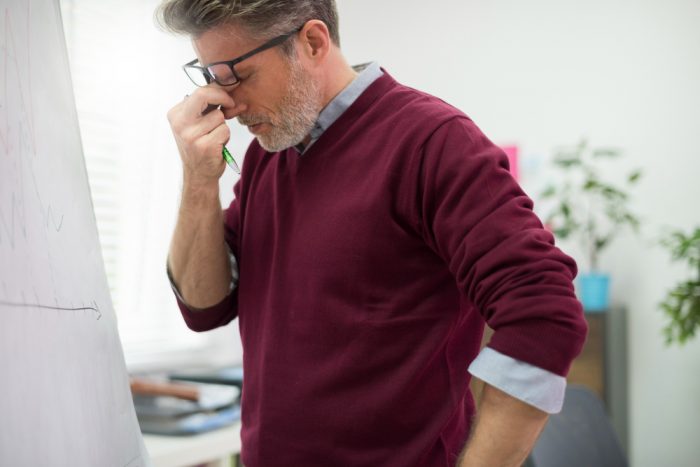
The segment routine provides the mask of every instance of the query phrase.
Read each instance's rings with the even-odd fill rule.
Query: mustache
[[[250,126],[261,123],[269,123],[269,119],[263,115],[250,114],[248,115],[240,115],[236,118],[239,124],[246,126]]]

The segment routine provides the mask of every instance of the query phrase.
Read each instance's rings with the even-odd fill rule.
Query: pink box
[[[518,154],[519,150],[518,146],[514,145],[509,145],[500,147],[504,151],[508,158],[509,163],[510,171],[515,180],[519,180],[519,175]]]

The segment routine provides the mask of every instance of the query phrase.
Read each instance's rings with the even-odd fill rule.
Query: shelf
[[[152,463],[153,467],[187,467],[197,465],[206,464],[210,467],[227,467],[231,465],[231,457],[240,452],[240,422],[234,425],[209,432],[191,436],[165,436],[146,434],[142,435]]]

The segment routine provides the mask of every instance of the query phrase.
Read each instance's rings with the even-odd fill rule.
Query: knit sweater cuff
[[[170,282],[171,287],[184,320],[187,326],[192,330],[198,332],[207,331],[228,324],[232,319],[236,317],[235,306],[235,292],[238,274],[237,265],[229,249],[229,257],[231,261],[232,275],[233,277],[229,287],[229,292],[226,297],[218,303],[210,307],[202,308],[194,307],[186,303],[173,279],[168,265],[166,265],[167,276]]]
[[[576,321],[566,324],[552,320],[538,319],[536,320],[520,321],[511,325],[502,326],[496,329],[488,345],[492,349],[518,360],[525,362],[563,377],[567,375],[573,360],[580,352],[584,344],[587,328],[585,320]]]

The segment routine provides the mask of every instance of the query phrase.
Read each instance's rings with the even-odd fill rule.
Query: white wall
[[[376,59],[398,80],[439,96],[467,112],[496,143],[519,143],[524,153],[523,186],[534,196],[544,182],[541,175],[553,148],[587,136],[594,144],[620,146],[627,152],[619,173],[608,174],[614,179],[637,165],[645,170],[644,180],[635,192],[635,206],[644,220],[643,237],[622,236],[602,259],[602,266],[613,273],[613,300],[628,307],[629,365],[630,456],[634,466],[690,466],[699,463],[700,369],[700,338],[682,348],[666,348],[661,332],[665,319],[656,306],[666,291],[685,272],[669,263],[663,250],[653,246],[664,225],[688,229],[700,223],[700,210],[695,203],[700,197],[700,147],[697,139],[700,132],[700,3],[696,0],[645,1],[497,0],[434,0],[430,2],[410,0],[339,0],[343,49],[352,64]]]
[[[167,111],[195,89],[180,67],[195,56],[188,38],[165,33],[155,27],[152,15],[160,0],[61,0],[61,4],[83,145],[107,272],[127,363],[131,371],[161,369],[165,367],[223,363],[242,360],[237,321],[224,328],[202,334],[192,333],[183,323],[165,272],[165,262],[179,204],[181,177],[181,163],[166,116]],[[229,147],[239,159],[250,140],[249,132],[234,124],[234,136]],[[222,180],[222,197],[228,203],[232,197],[233,171],[228,170]]]

